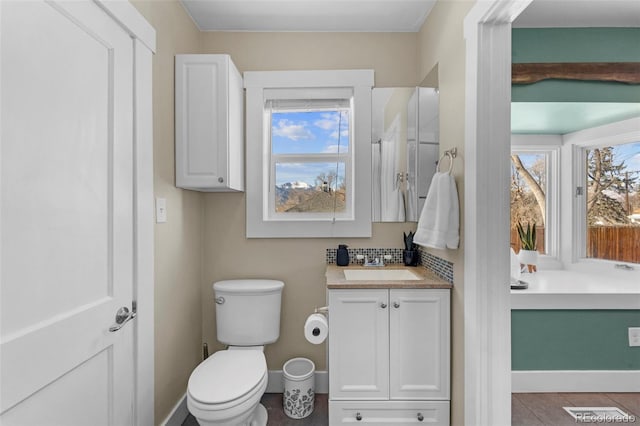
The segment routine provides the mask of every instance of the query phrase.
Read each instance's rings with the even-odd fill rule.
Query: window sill
[[[525,281],[530,284],[527,290],[511,290],[511,309],[612,309],[640,309],[640,270],[636,267],[635,271],[614,270],[612,266],[596,274],[592,271],[571,269],[559,270],[540,270],[532,274],[522,274],[521,280]]]

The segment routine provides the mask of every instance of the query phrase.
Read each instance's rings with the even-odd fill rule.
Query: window
[[[539,253],[554,257],[558,257],[558,203],[557,199],[559,178],[558,173],[558,164],[559,146],[537,145],[512,147],[510,196],[511,204],[511,246],[517,253],[521,247],[516,227],[519,222],[525,227],[536,225],[537,249]],[[528,143],[540,142],[536,136],[532,136]]]
[[[307,237],[371,237],[370,143],[371,131],[371,88],[373,84],[373,70],[355,71],[292,71],[246,72],[244,76],[247,99],[247,238]]]
[[[626,262],[640,263],[640,248],[637,243],[640,239],[640,141],[612,146],[597,146],[585,148],[582,154],[586,159],[586,246],[585,257]]]
[[[563,214],[563,224],[572,233],[566,234],[567,254],[573,262],[583,259],[606,260],[618,262],[640,263],[640,227],[636,221],[638,208],[637,199],[640,180],[640,118],[634,118],[581,131],[563,136],[563,165],[572,171],[566,176],[567,196],[574,198]]]
[[[559,266],[552,259],[562,261],[566,265],[588,259],[635,263],[640,263],[640,151],[640,118],[635,118],[562,135],[512,135],[511,210],[511,245],[517,253],[520,246],[515,226],[519,221],[524,225],[535,222],[537,226],[538,252],[547,255],[540,259],[551,267]]]
[[[353,160],[350,149],[352,132],[350,131],[351,111],[349,99],[325,101],[268,101],[266,109],[271,124],[270,143],[271,148],[269,202],[267,220],[297,220],[320,219],[325,217],[348,218],[353,216],[352,176]]]
[[[511,213],[511,246],[521,249],[516,226],[520,224],[525,227],[536,225],[537,235],[537,249],[539,253],[546,254],[544,243],[544,233],[546,218],[546,208],[547,156],[542,153],[512,153],[510,197]]]

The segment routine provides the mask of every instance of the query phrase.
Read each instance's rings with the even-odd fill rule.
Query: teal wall
[[[640,28],[518,28],[512,30],[512,63],[557,62],[640,62]],[[546,80],[533,84],[512,86],[512,102],[640,102],[640,85],[589,81]]]
[[[512,310],[512,371],[531,370],[640,370],[640,347],[628,347],[628,327],[640,327],[640,310]]]

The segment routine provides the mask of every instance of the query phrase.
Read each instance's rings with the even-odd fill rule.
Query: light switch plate
[[[164,198],[156,198],[156,222],[159,223],[165,223],[167,222],[167,218],[166,199]]]
[[[636,346],[640,346],[640,327],[629,327],[628,330],[629,346],[632,347]]]

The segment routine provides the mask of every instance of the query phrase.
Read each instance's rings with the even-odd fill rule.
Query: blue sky
[[[627,171],[636,171],[640,172],[640,142],[634,142],[621,145],[614,147],[615,158],[618,162],[624,160],[626,167]]]
[[[272,117],[272,152],[277,154],[290,153],[328,153],[348,151],[348,132],[349,128],[348,113],[344,112],[341,117],[338,111],[305,111],[301,112],[273,112]],[[340,132],[337,130],[340,125]]]
[[[274,154],[302,154],[348,152],[349,131],[348,112],[343,112],[341,117],[339,111],[299,111],[295,112],[272,112],[272,150]],[[288,182],[301,181],[315,186],[317,176],[324,172],[336,171],[336,163],[318,162],[311,163],[280,163],[276,168],[276,185],[281,185]],[[338,168],[340,174],[344,176],[344,164]]]

